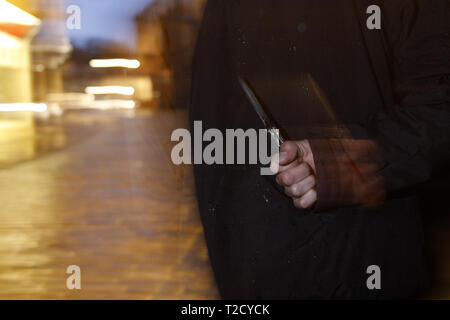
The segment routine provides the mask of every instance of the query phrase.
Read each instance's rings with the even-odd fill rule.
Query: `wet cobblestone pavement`
[[[168,112],[131,114],[120,112],[78,112],[67,114],[55,123],[42,123],[36,127],[32,143],[22,137],[11,151],[11,143],[0,143],[0,148],[4,155],[0,165],[0,299],[213,299],[218,297],[209,264],[195,201],[191,168],[174,167],[170,159],[170,134],[174,128],[183,127],[185,115]],[[70,291],[66,287],[66,268],[70,265],[80,265],[82,289]]]

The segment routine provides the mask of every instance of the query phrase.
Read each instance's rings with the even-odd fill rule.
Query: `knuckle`
[[[291,194],[296,197],[300,196],[300,193],[301,191],[298,185],[293,185],[290,189]]]
[[[303,197],[301,200],[301,204],[302,208],[306,208],[305,209],[309,207],[310,206],[310,202],[308,198],[307,197]]]
[[[296,185],[296,193],[299,198],[301,196],[304,195],[307,190],[307,186],[303,183],[300,183]]]
[[[285,187],[284,190],[285,194],[289,197],[293,197],[293,196],[290,191],[289,188]]]
[[[315,176],[312,175],[308,177],[307,180],[307,185],[308,189],[312,188],[316,185],[316,181]]]
[[[292,174],[288,173],[290,172],[286,172],[281,175],[281,179],[282,183],[286,185],[290,185],[292,180]]]
[[[293,203],[296,208],[300,209],[302,208],[301,203],[299,199],[294,199]]]

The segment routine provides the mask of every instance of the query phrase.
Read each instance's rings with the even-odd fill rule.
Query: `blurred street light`
[[[46,112],[48,108],[46,104],[42,103],[7,103],[3,104],[0,104],[0,112],[21,112],[25,111],[38,112]]]
[[[4,0],[0,0],[0,24],[12,24],[28,26],[33,26],[40,25],[40,20],[23,10]]]
[[[98,95],[110,95],[114,94],[131,96],[135,93],[135,89],[133,87],[119,86],[92,86],[86,88],[85,91],[87,94]]]
[[[131,69],[135,69],[139,68],[141,64],[138,60],[120,59],[92,59],[90,62],[90,66],[93,68],[118,68],[118,67]]]
[[[134,109],[136,106],[136,102],[132,100],[126,100],[113,99],[109,100],[97,100],[92,103],[90,107],[90,109],[106,110],[123,109]]]

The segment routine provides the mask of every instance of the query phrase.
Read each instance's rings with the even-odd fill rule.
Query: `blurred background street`
[[[192,178],[189,170],[173,166],[170,160],[170,146],[168,142],[172,128],[184,126],[184,114],[118,111],[74,111],[55,121],[36,126],[36,141],[17,139],[12,154],[9,147],[13,142],[0,145],[0,153],[4,155],[10,153],[12,158],[4,162],[0,171],[0,299],[64,299],[68,298],[85,299],[207,299],[218,298],[210,270],[201,227],[197,213]],[[82,290],[67,291],[65,270],[70,265],[79,265],[82,272]],[[38,146],[37,151],[33,156],[28,150]],[[18,158],[22,149],[27,160]]]
[[[174,166],[170,158],[172,129],[187,126],[186,107],[188,99],[191,59],[204,1],[161,1],[139,0],[126,1],[0,0],[0,289],[0,299],[213,299],[218,297],[209,264],[197,210],[191,168]],[[82,290],[71,291],[66,288],[66,268],[75,264],[81,268]]]

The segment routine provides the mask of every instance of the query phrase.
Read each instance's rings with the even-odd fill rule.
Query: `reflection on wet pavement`
[[[0,150],[4,155],[0,160],[0,266],[0,299],[212,299],[218,297],[209,265],[194,197],[193,180],[189,168],[174,167],[170,160],[170,134],[174,128],[184,126],[184,115],[167,112],[134,115],[121,112],[78,112],[67,114],[54,122],[35,124],[26,135],[13,137],[16,144],[9,143],[5,136],[0,141]],[[81,266],[82,290],[66,290],[66,268],[70,265]]]

